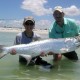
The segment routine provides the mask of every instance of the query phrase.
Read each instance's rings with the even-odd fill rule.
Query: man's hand
[[[41,51],[40,56],[43,57],[47,56],[48,55],[44,53],[46,52],[42,52]]]
[[[10,53],[11,55],[15,55],[16,54],[16,50],[14,49],[12,49]]]

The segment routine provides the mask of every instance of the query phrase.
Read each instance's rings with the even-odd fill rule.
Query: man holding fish
[[[52,23],[51,27],[49,28],[49,38],[52,38],[55,39],[55,38],[69,38],[69,37],[75,37],[75,36],[78,36],[80,34],[80,26],[78,24],[75,23],[75,20],[72,19],[64,18],[64,13],[63,10],[61,6],[57,6],[57,7],[55,7],[54,11],[53,11],[53,17],[54,17],[55,21]],[[30,18],[24,18],[23,26],[25,27],[25,31],[19,34],[16,36],[15,44],[27,44],[33,41],[39,40],[40,37],[38,35],[33,32],[33,29],[35,25],[35,22],[34,19],[30,19]],[[75,49],[71,51],[64,51],[64,50],[61,50],[64,51],[65,53],[62,54],[62,53],[54,53],[54,52],[57,52],[57,51],[52,50],[53,48],[51,46],[53,46],[53,45],[50,46],[49,44],[50,48],[51,48],[52,52],[48,52],[49,55],[53,55],[55,63],[56,61],[59,61],[62,58],[62,55],[63,55],[68,58],[68,59],[77,61],[78,60],[78,57],[75,51],[74,51]],[[43,52],[41,54],[39,54],[40,55],[33,58],[33,57],[31,61],[33,61],[34,62],[35,61],[35,64],[40,64],[40,65],[49,65],[50,67],[52,67],[52,65],[41,59],[40,56],[43,56],[43,54],[46,54]],[[31,56],[30,55],[26,55],[26,56],[22,55],[19,56],[19,61],[21,62],[22,61],[24,62],[24,59],[27,60],[29,59],[30,60]],[[41,47],[47,47],[45,46],[46,44],[43,46],[42,42],[41,44],[39,43],[40,45],[42,45]],[[62,43],[63,44],[63,46],[65,45],[66,46],[64,43],[64,42],[61,41],[60,44]],[[56,43],[55,41],[51,40],[55,44],[54,46],[56,45],[58,47],[55,43]],[[68,48],[70,46],[68,45],[67,49],[70,49]],[[15,50],[13,50],[13,53],[15,53]],[[57,39],[56,40],[58,45],[58,42]],[[63,47],[63,49],[65,49],[66,50],[66,48]],[[70,41],[68,40],[70,42],[72,39],[70,39]],[[63,40],[63,41],[65,40],[67,41],[66,39]],[[55,47],[54,48],[55,50],[57,50],[57,49],[55,49]],[[58,49],[59,50],[58,52],[60,51],[59,48]],[[71,43],[74,43],[74,42],[71,42]],[[48,48],[46,48],[47,50]],[[62,44],[61,47],[62,47]],[[25,37],[23,38],[23,37]],[[59,46],[60,47],[60,45]],[[49,50],[49,51],[51,51]],[[59,40],[59,39],[58,40]],[[75,40],[76,40],[76,39]],[[78,40],[78,39],[77,39]],[[74,41],[74,40],[73,41]],[[78,42],[78,41],[77,41]],[[37,42],[36,42],[37,43]],[[45,42],[44,42],[45,43]],[[33,43],[34,44],[34,43]],[[73,46],[73,45],[72,45]],[[79,45],[80,46],[80,45]],[[38,46],[39,47],[39,46]],[[77,47],[77,46],[76,46]],[[72,47],[71,47],[72,48]],[[42,49],[42,48],[41,48]],[[45,49],[45,48],[44,48]],[[60,48],[61,49],[61,48]],[[67,52],[67,53],[66,53]],[[25,57],[25,58],[24,57]],[[23,58],[24,58],[24,59]]]
[[[26,44],[30,43],[34,41],[40,40],[41,36],[40,38],[40,35],[36,34],[33,30],[35,27],[35,21],[33,17],[31,16],[27,17],[25,17],[23,23],[23,25],[25,29],[24,31],[18,34],[17,34],[16,38],[14,42],[15,45],[22,44]],[[41,59],[43,58],[39,57],[42,56],[44,56],[42,52],[41,54],[42,55],[31,58],[31,55],[27,55],[21,54],[19,56],[19,62],[23,64],[25,64],[29,63],[29,65],[33,65],[33,64],[45,66],[49,66],[52,67],[52,65],[47,62]],[[11,54],[14,54],[12,55],[16,54],[15,50],[13,50]],[[30,59],[30,64],[29,62]]]
[[[49,38],[65,38],[78,36],[80,33],[80,26],[74,22],[76,22],[76,21],[72,19],[66,18],[64,18],[64,14],[65,16],[64,11],[61,6],[57,6],[54,8],[53,15],[53,16],[55,20],[52,24],[49,29]],[[59,61],[61,59],[62,55],[63,55],[68,58],[68,59],[77,61],[78,59],[78,57],[75,51],[71,51],[73,52],[69,52],[65,54],[60,55],[62,54],[55,54],[53,55],[54,59],[54,61]],[[51,54],[50,52],[49,54]]]

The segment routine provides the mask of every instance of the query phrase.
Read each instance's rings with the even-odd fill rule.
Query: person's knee
[[[66,53],[63,54],[63,55],[70,60],[72,60],[77,61],[78,59],[77,53],[74,51]]]
[[[61,60],[62,56],[61,54],[55,54],[54,56],[53,54],[54,60],[54,61],[58,61]]]
[[[27,61],[24,57],[20,56],[19,57],[19,63],[26,65],[27,63]]]

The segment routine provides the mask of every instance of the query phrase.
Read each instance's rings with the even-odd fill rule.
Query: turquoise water
[[[64,57],[62,59],[55,68],[54,68],[50,70],[46,70],[41,68],[41,66],[26,66],[19,64],[18,59],[18,55],[10,55],[10,54],[4,57],[5,58],[0,59],[0,80],[79,80],[80,78],[80,60],[76,62],[73,62],[69,60]],[[6,45],[8,46],[13,45],[13,44],[15,37],[15,36],[17,33],[1,32],[0,33],[0,44]],[[46,59],[52,63],[52,56],[50,56],[48,57],[43,59]],[[80,52],[79,48],[76,52],[78,53],[79,59],[80,59]],[[46,36],[47,37],[45,34],[44,37]]]

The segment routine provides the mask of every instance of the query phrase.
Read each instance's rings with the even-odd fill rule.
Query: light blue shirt
[[[49,29],[49,38],[61,38],[72,37],[76,36],[80,34],[80,26],[79,25],[75,23],[75,20],[67,18],[64,18],[64,23],[63,27],[61,27],[55,22],[53,22]]]

